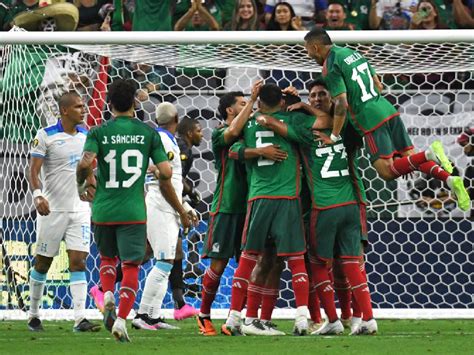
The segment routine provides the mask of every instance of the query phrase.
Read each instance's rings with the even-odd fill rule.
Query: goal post
[[[63,93],[73,89],[81,94],[87,107],[86,125],[93,126],[111,118],[107,106],[107,87],[114,78],[133,78],[137,87],[137,117],[153,126],[156,104],[166,101],[176,104],[180,118],[187,116],[199,119],[204,131],[204,141],[194,152],[196,157],[189,178],[203,198],[198,208],[202,221],[183,243],[187,256],[183,263],[187,286],[186,301],[198,308],[202,274],[209,261],[199,259],[216,178],[210,140],[212,129],[218,125],[217,107],[220,95],[234,89],[249,94],[252,83],[259,77],[283,87],[291,84],[299,90],[303,101],[307,101],[308,95],[305,84],[320,75],[321,67],[307,57],[303,44],[304,32],[99,32],[28,32],[17,30],[0,36],[0,198],[1,230],[0,319],[27,317],[20,309],[29,304],[28,273],[32,265],[36,238],[35,227],[36,216],[27,177],[30,144],[38,129],[55,122],[59,111],[55,100]],[[378,178],[365,157],[360,162],[369,201],[368,221],[370,245],[366,252],[368,276],[376,318],[474,318],[472,246],[474,242],[473,213],[460,211],[444,187],[419,174],[408,179],[387,183]],[[338,31],[329,33],[336,44],[355,47],[369,59],[382,79],[385,95],[397,108],[417,149],[425,149],[434,138],[442,140],[460,175],[464,175],[472,160],[458,143],[456,138],[468,127],[474,126],[474,30],[418,31]],[[72,314],[66,249],[63,245],[50,270],[42,306],[46,317],[52,319],[70,318]],[[229,306],[231,279],[237,263],[232,260],[224,275],[212,310],[214,318],[225,317]],[[282,274],[280,296],[274,317],[291,317],[294,301],[289,270]],[[87,261],[89,288],[99,281],[97,248],[93,244]],[[151,266],[150,262],[142,266],[140,289]],[[89,297],[87,307],[90,318],[99,317]],[[172,301],[168,293],[163,303],[167,313],[171,315]],[[468,187],[473,188],[474,182],[465,180]]]

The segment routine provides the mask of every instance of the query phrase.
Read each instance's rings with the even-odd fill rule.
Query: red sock
[[[334,291],[330,280],[327,265],[323,262],[317,262],[314,258],[311,262],[311,268],[318,295],[319,298],[328,318],[329,322],[333,322],[338,319],[334,299]]]
[[[320,303],[319,300],[316,287],[314,283],[313,282],[310,286],[309,298],[308,303],[308,307],[310,315],[312,321],[316,323],[320,323],[321,321]]]
[[[101,255],[100,258],[101,261],[100,266],[100,280],[102,289],[104,293],[108,291],[115,292],[116,270],[116,259],[107,257]]]
[[[352,297],[352,309],[353,313],[352,316],[354,317],[361,318],[362,316],[362,310],[357,302],[357,301],[351,291]]]
[[[366,280],[363,275],[359,267],[359,261],[352,261],[347,260],[342,262],[343,270],[351,285],[353,294],[359,306],[362,310],[363,320],[367,321],[373,318],[372,305],[371,306],[370,292]]]
[[[271,320],[273,311],[277,302],[279,294],[279,290],[277,289],[265,288],[264,291],[262,299],[261,310],[261,314],[260,319],[266,321],[267,321]]]
[[[405,156],[394,160],[390,168],[391,170],[397,177],[408,174],[418,169],[419,166],[427,161],[424,150],[423,152],[416,153],[409,156]]]
[[[420,171],[439,180],[446,182],[450,175],[449,173],[444,170],[438,165],[433,161],[429,161],[420,165],[419,168]]]
[[[261,304],[264,291],[264,286],[258,285],[254,283],[250,283],[248,287],[247,294],[247,306],[246,317],[254,318],[258,318],[258,310]]]
[[[138,281],[139,265],[133,263],[125,262],[122,265],[123,278],[121,283],[121,287],[119,293],[119,299],[118,318],[126,319],[130,312],[133,307],[135,300],[136,296],[136,292],[138,288]]]
[[[296,307],[304,306],[308,306],[309,284],[309,280],[304,261],[304,256],[288,257],[288,265],[292,275],[292,285],[295,297]]]
[[[339,279],[335,280],[334,287],[339,303],[341,311],[341,318],[348,319],[352,317],[351,304],[352,293],[351,292],[351,288],[347,278]]]
[[[240,311],[243,309],[247,295],[247,290],[250,277],[251,273],[255,266],[257,261],[257,257],[253,255],[250,255],[244,252],[240,257],[239,264],[236,270],[232,281],[231,302],[230,310]]]
[[[202,285],[202,299],[201,303],[200,312],[201,313],[206,315],[211,313],[211,307],[220,284],[221,274],[216,273],[210,266],[206,271],[203,278]]]

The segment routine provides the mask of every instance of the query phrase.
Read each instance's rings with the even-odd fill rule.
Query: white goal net
[[[88,107],[87,126],[97,125],[111,117],[107,107],[107,86],[116,78],[130,78],[136,81],[139,106],[136,117],[152,125],[156,105],[166,100],[177,106],[181,118],[186,116],[199,119],[204,131],[205,141],[194,151],[195,160],[188,178],[203,197],[198,207],[202,221],[183,244],[187,255],[184,264],[187,302],[197,307],[200,303],[201,278],[208,262],[199,258],[216,180],[210,141],[212,129],[220,123],[216,111],[220,95],[237,90],[248,94],[252,83],[260,77],[283,88],[291,84],[300,91],[302,100],[307,101],[306,83],[319,76],[320,67],[307,58],[302,43],[303,34],[293,33],[283,44],[277,33],[268,33],[262,44],[244,34],[229,34],[233,40],[219,42],[214,33],[208,33],[210,42],[191,40],[177,34],[181,42],[163,41],[162,34],[154,34],[158,44],[144,44],[140,34],[132,33],[140,44],[86,44],[88,39],[70,42],[83,44],[9,44],[10,33],[0,40],[0,197],[1,231],[0,318],[6,318],[9,310],[25,310],[28,305],[28,273],[32,265],[36,239],[35,228],[36,215],[27,179],[30,142],[38,129],[55,122],[58,114],[56,99],[66,91],[75,90],[81,94]],[[419,174],[404,180],[386,183],[378,178],[366,159],[362,157],[361,166],[370,203],[368,216],[370,245],[366,252],[368,277],[376,315],[395,317],[473,317],[473,213],[460,211],[447,190],[433,180]],[[472,177],[467,176],[472,162],[456,139],[467,127],[474,127],[474,34],[469,31],[452,31],[449,42],[429,37],[432,31],[414,31],[420,41],[408,40],[398,43],[391,37],[390,44],[380,39],[372,40],[369,33],[361,34],[367,39],[354,42],[342,33],[334,34],[339,44],[352,46],[368,57],[382,78],[386,96],[397,108],[417,149],[425,149],[434,138],[442,141],[467,187],[474,190]],[[64,314],[72,307],[68,288],[69,273],[66,252],[63,245],[49,272],[43,305],[50,315]],[[228,309],[233,273],[237,264],[233,260],[226,271],[213,306],[215,311]],[[277,316],[293,305],[294,299],[288,269],[282,276]],[[99,281],[97,248],[93,244],[87,261],[89,288]],[[145,276],[151,266],[150,262],[142,267],[140,287],[144,285]],[[97,43],[105,34],[90,33],[89,43]],[[167,295],[163,307],[172,308],[171,296]],[[92,300],[88,299],[87,308],[94,309]],[[42,39],[48,40],[47,34],[41,33]]]

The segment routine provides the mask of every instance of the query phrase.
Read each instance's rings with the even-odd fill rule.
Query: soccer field
[[[182,330],[162,330],[154,332],[128,330],[133,343],[118,343],[103,329],[97,333],[76,334],[71,331],[72,322],[44,322],[45,331],[41,333],[30,333],[24,321],[5,321],[0,323],[0,353],[5,354],[80,354],[133,354],[137,355],[154,353],[199,354],[249,354],[253,353],[294,354],[310,353],[317,354],[398,354],[402,353],[419,354],[473,354],[474,324],[473,320],[379,320],[379,334],[375,336],[356,337],[342,336],[320,337],[313,336],[297,337],[289,335],[281,337],[227,337],[223,336],[205,337],[198,334],[194,319],[178,323]],[[275,321],[281,330],[290,333],[293,321]],[[217,320],[215,324],[220,325],[221,321]]]

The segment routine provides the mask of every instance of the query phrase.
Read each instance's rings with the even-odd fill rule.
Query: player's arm
[[[257,100],[260,89],[263,83],[263,80],[259,80],[253,85],[250,99],[242,110],[232,122],[228,128],[224,132],[224,140],[226,144],[229,144],[236,140],[240,135],[244,127],[252,113],[253,108],[254,104]]]
[[[271,130],[279,135],[283,137],[287,137],[288,135],[288,128],[287,124],[270,116],[264,115],[260,115],[260,116],[256,118],[256,120],[261,126]]]
[[[252,148],[246,147],[243,142],[235,142],[229,150],[228,156],[232,159],[242,161],[259,158],[263,158],[275,161],[282,161],[286,159],[288,154],[284,151],[280,149],[280,146],[276,145],[271,145],[263,147],[256,148]]]
[[[41,187],[41,183],[39,177],[40,172],[43,162],[44,158],[37,156],[38,157],[32,156],[30,160],[29,179],[30,185],[33,192],[34,202],[35,206],[37,210],[40,215],[45,216],[50,214],[49,203],[42,193]]]
[[[383,85],[380,80],[378,76],[379,75],[374,74],[372,77],[375,85],[379,93],[382,93],[383,89]]]
[[[81,200],[90,202],[93,198],[95,193],[96,186],[95,185],[95,178],[93,172],[94,163],[96,156],[95,152],[88,151],[84,151],[80,160],[77,166],[76,173],[76,179],[78,192]]]

